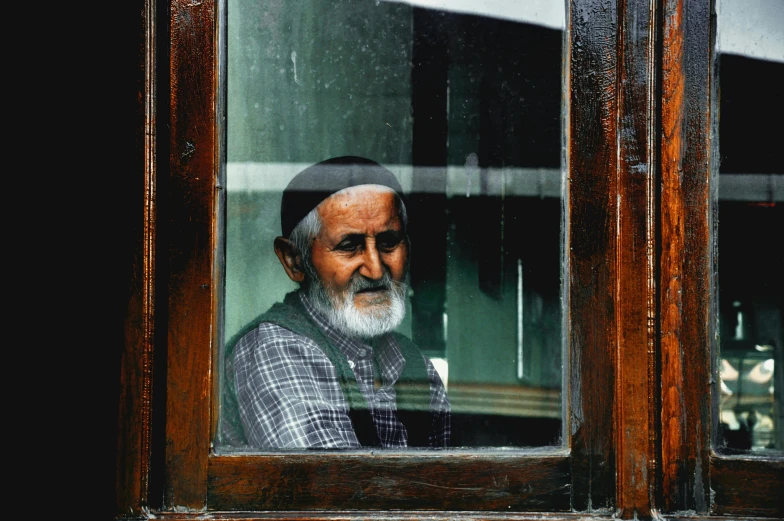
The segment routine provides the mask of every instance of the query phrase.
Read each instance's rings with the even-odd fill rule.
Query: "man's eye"
[[[358,241],[350,240],[344,240],[338,244],[335,248],[336,250],[341,251],[351,252],[356,251],[362,246]]]
[[[383,250],[391,250],[397,247],[401,242],[400,237],[394,236],[378,236],[377,241],[378,247]]]

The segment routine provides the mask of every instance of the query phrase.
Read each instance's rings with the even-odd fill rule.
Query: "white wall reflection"
[[[756,58],[780,62],[784,62],[784,0],[717,0],[717,11],[720,22],[719,26],[717,43],[719,52],[745,55]]]
[[[429,8],[452,12],[471,14],[539,25],[559,29],[564,29],[565,19],[566,2],[562,0],[529,0],[525,1],[507,0],[383,0],[388,2],[403,3],[418,7]]]

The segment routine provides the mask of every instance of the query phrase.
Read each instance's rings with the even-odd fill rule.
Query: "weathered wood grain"
[[[669,519],[780,518],[784,459],[711,456],[711,400],[716,289],[711,170],[711,8],[709,0],[624,1],[571,0],[567,30],[566,155],[569,167],[566,207],[566,306],[564,323],[569,347],[567,448],[535,453],[492,451],[386,454],[381,453],[209,456],[215,404],[213,367],[219,280],[214,277],[220,217],[217,212],[220,126],[217,120],[217,3],[174,1],[166,5],[144,0],[144,86],[139,98],[139,124],[143,129],[143,194],[139,194],[140,221],[129,293],[122,370],[118,450],[117,515],[129,519],[539,519],[550,520],[654,517],[657,508]],[[168,31],[159,31],[154,17],[166,10]],[[160,490],[148,484],[158,474],[165,479]],[[659,161],[662,184],[654,185]]]
[[[746,516],[772,517],[778,519],[784,518],[784,497],[782,493],[784,481],[784,458],[758,458],[746,457],[742,458],[713,456],[710,467],[713,496],[712,513],[716,515],[737,517]]]
[[[157,172],[156,151],[156,107],[155,92],[156,42],[155,3],[147,0],[135,1],[139,8],[138,55],[133,76],[138,83],[137,110],[128,120],[134,122],[136,142],[132,148],[139,153],[123,159],[138,168],[138,182],[132,182],[130,186],[138,186],[138,192],[120,195],[137,205],[138,212],[131,217],[130,236],[134,243],[128,250],[132,255],[127,290],[127,305],[124,326],[124,347],[120,360],[120,388],[119,397],[116,484],[116,515],[141,516],[147,504],[149,469],[151,413],[152,403],[152,375],[154,344],[154,292],[156,230],[155,176]]]
[[[617,516],[623,519],[650,518],[653,509],[654,478],[657,466],[655,423],[656,394],[658,378],[656,367],[656,318],[657,312],[655,267],[656,239],[656,137],[653,124],[655,117],[654,96],[655,84],[654,61],[656,57],[652,27],[656,12],[648,0],[621,2],[619,13],[618,86],[617,129],[618,163],[617,167],[618,193],[617,253],[615,257],[618,272],[615,290],[617,321],[617,373],[615,391],[616,422],[615,433],[617,472],[616,488]]]
[[[709,506],[708,458],[710,447],[710,385],[713,318],[710,304],[715,290],[712,281],[711,209],[709,152],[710,56],[710,6],[707,0],[666,0],[663,5],[661,128],[661,237],[660,276],[661,382],[662,510],[666,512],[691,510],[706,514]]]
[[[616,378],[616,338],[618,325],[615,306],[617,277],[617,253],[618,190],[616,145],[618,100],[617,83],[617,14],[615,1],[572,0],[570,12],[569,74],[568,83],[569,109],[567,150],[569,169],[568,179],[567,240],[567,305],[564,331],[568,336],[570,364],[570,430],[572,454],[573,504],[575,510],[613,510],[615,506],[615,441],[613,437],[614,414],[612,404]]]
[[[449,451],[439,454],[428,451],[387,454],[382,452],[356,454],[307,454],[244,456],[215,456],[210,459],[209,510],[356,510],[371,509],[386,510],[409,509],[440,510],[493,510],[501,512],[530,511],[569,511],[570,505],[569,461],[566,455],[514,455],[471,453]]]
[[[216,5],[211,1],[194,2],[177,0],[170,4],[169,36],[171,40],[170,59],[169,103],[170,107],[169,176],[160,183],[166,189],[160,191],[161,205],[165,204],[168,283],[167,342],[165,353],[167,363],[164,507],[170,509],[204,509],[206,505],[207,460],[210,444],[210,427],[212,335],[214,291],[213,276],[214,228],[217,175],[215,57]]]

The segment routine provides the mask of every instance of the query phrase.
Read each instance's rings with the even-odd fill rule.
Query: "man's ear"
[[[281,236],[275,238],[274,245],[275,252],[288,276],[293,281],[299,283],[304,282],[305,274],[302,262],[302,258],[297,247],[289,240]]]

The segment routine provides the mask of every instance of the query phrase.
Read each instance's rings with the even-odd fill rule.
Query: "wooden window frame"
[[[213,455],[211,448],[216,397],[215,371],[220,319],[220,214],[223,120],[219,82],[224,42],[222,5],[219,1],[144,0],[139,133],[143,141],[144,193],[122,364],[116,517],[198,519],[447,517],[581,519],[737,516],[784,516],[776,495],[784,482],[782,458],[721,455],[712,450],[716,347],[715,186],[711,141],[717,87],[712,83],[714,18],[710,0],[570,0],[565,46],[567,102],[566,294],[568,415],[564,448],[514,451],[483,450],[233,455]]]

